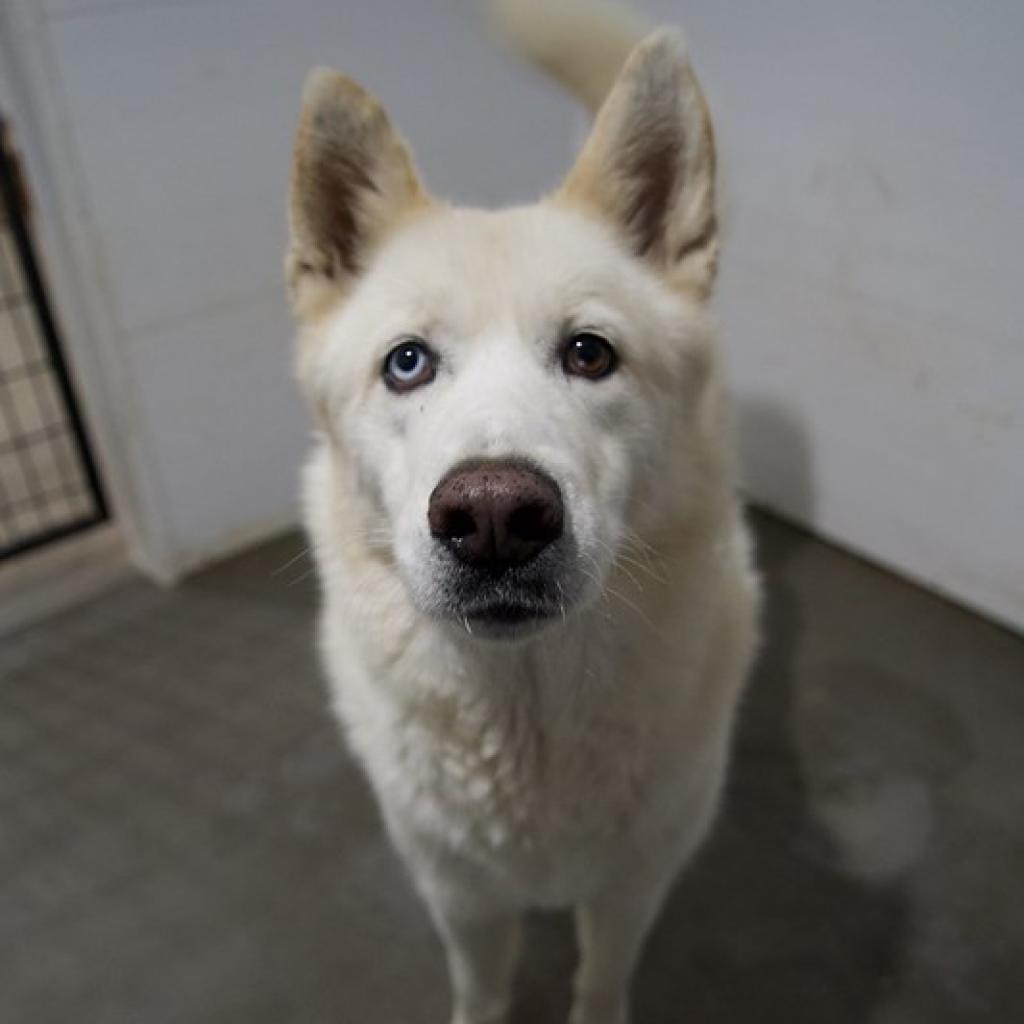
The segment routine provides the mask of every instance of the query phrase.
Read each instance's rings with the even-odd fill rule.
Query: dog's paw
[[[509,1012],[507,1008],[496,1008],[485,1011],[471,1011],[466,1008],[456,1006],[453,1011],[453,1015],[451,1019],[451,1024],[509,1024]]]
[[[569,1020],[569,1024],[630,1024],[630,1016],[626,1000],[618,1000],[613,1003],[606,1000],[598,1001],[578,997],[574,1004]]]
[[[590,1013],[578,1013],[574,1012],[569,1019],[569,1024],[630,1024],[630,1017],[625,1011],[611,1015],[603,1014],[597,1015]]]

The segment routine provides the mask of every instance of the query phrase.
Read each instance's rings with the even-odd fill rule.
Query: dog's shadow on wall
[[[803,533],[760,513],[752,513],[765,592],[762,647],[743,705],[723,809],[712,838],[677,883],[645,951],[634,985],[634,1008],[637,1024],[678,1024],[690,1020],[711,1024],[749,1024],[753,1021],[819,1024],[864,1024],[884,997],[887,984],[895,975],[907,925],[906,903],[897,884],[858,882],[838,868],[836,852],[813,818],[799,752],[796,700],[805,601],[787,574],[809,541]],[[569,990],[551,991],[552,970],[568,978],[575,959],[571,929],[564,916],[533,920],[521,977],[517,1024],[556,1024],[565,1020]],[[803,427],[788,411],[759,399],[740,403],[739,421],[747,442],[770,450],[785,479],[787,506],[803,516],[813,512],[814,492],[810,447]]]

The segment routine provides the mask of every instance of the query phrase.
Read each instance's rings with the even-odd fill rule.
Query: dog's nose
[[[523,564],[536,556],[547,546],[561,536],[563,529],[563,508],[560,490],[555,481],[524,463],[513,461],[479,461],[460,465],[446,475],[431,494],[428,507],[428,520],[432,535],[462,561],[480,567]]]

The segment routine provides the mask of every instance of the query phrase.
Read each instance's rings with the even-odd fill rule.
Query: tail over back
[[[491,22],[498,32],[514,50],[556,79],[595,113],[610,89],[631,50],[647,34],[648,26],[637,16],[621,7],[599,0],[485,0]]]

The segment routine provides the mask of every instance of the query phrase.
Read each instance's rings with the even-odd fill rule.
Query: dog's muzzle
[[[446,588],[451,612],[464,619],[499,627],[544,619],[561,610],[557,580],[562,560],[558,550],[564,531],[565,520],[561,489],[550,476],[523,460],[476,460],[459,464],[443,477],[429,498],[427,518],[431,534],[437,544],[451,555]]]

